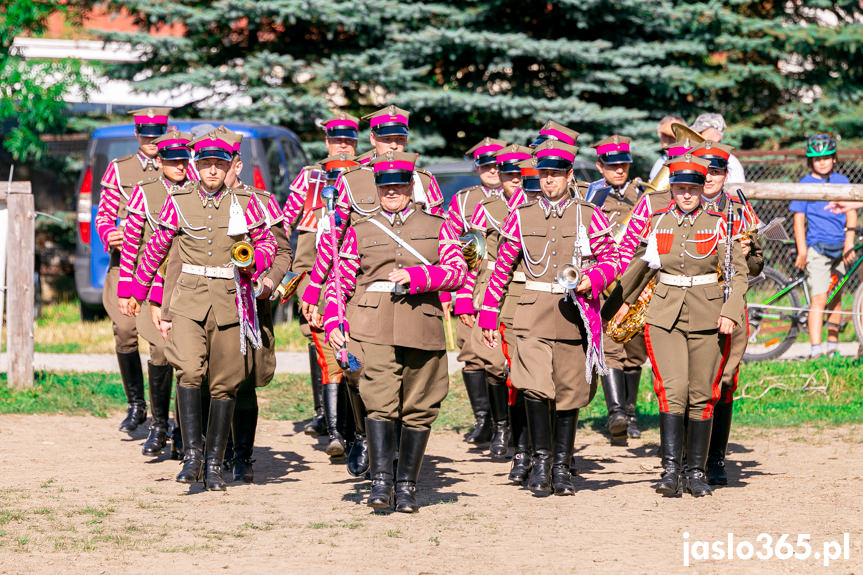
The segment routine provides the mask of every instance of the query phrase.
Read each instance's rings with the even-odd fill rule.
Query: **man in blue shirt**
[[[835,213],[828,209],[827,201],[807,201],[793,200],[788,209],[794,213],[794,230],[797,249],[796,267],[807,271],[811,294],[808,324],[811,346],[810,357],[820,356],[823,352],[821,342],[823,316],[833,273],[842,274],[855,257],[853,251],[855,232],[852,228],[857,226],[857,212],[852,210],[845,213]],[[828,183],[845,184],[850,183],[845,176],[833,172],[836,162],[836,140],[828,134],[822,133],[807,139],[807,160],[811,173],[801,178],[800,183]],[[841,314],[831,312],[826,323],[827,331],[827,354],[837,353]],[[831,302],[829,312],[839,311],[841,300],[837,297]]]

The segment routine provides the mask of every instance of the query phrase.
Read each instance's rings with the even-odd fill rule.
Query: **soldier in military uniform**
[[[611,237],[608,221],[599,209],[570,195],[568,191],[577,147],[550,140],[536,147],[537,166],[543,191],[538,201],[521,205],[507,218],[501,233],[504,239],[498,250],[496,265],[482,303],[479,320],[487,346],[496,347],[499,324],[499,309],[503,291],[511,281],[518,258],[523,258],[527,280],[516,310],[513,325],[518,351],[512,367],[512,384],[524,392],[530,434],[533,445],[533,462],[527,488],[537,494],[573,495],[574,491],[570,469],[579,409],[587,405],[595,393],[594,369],[602,369],[601,326],[597,296],[616,276],[619,264],[616,244]]]
[[[239,177],[243,168],[241,153],[242,135],[220,126],[211,135],[227,142],[232,146],[232,163],[225,180],[226,187],[247,192],[257,201],[277,244],[277,252],[270,267],[259,276],[259,293],[256,300],[257,310],[261,333],[261,347],[252,349],[252,375],[242,381],[237,393],[231,428],[231,437],[226,452],[225,463],[231,465],[234,480],[250,483],[254,480],[253,462],[252,458],[259,410],[256,389],[268,385],[275,374],[276,362],[274,330],[271,305],[269,296],[285,275],[291,264],[291,251],[289,238],[282,224],[283,214],[275,195],[244,183]]]
[[[119,280],[121,249],[123,242],[123,228],[127,215],[126,208],[135,186],[142,181],[161,177],[161,171],[156,163],[157,147],[152,141],[167,132],[169,108],[146,108],[131,112],[134,118],[136,137],[140,145],[137,153],[111,160],[101,181],[101,192],[95,220],[95,228],[105,248],[110,254],[110,262],[103,288],[103,304],[113,323],[115,347],[128,405],[127,414],[119,426],[120,431],[132,432],[147,419],[142,367],[138,347],[138,339],[135,319],[124,315],[118,307],[117,291]]]
[[[292,191],[285,205],[285,225],[288,236],[297,230],[297,252],[292,271],[301,274],[311,272],[321,237],[329,232],[329,213],[327,209],[327,201],[322,194],[324,188],[333,184],[341,172],[358,164],[352,155],[338,153],[324,159],[315,167],[307,167],[304,181],[315,184],[296,187],[299,191]],[[344,438],[346,418],[344,406],[350,386],[340,385],[344,376],[332,350],[326,343],[320,324],[319,314],[315,310],[312,323],[307,322],[304,317],[300,319],[304,333],[308,332],[322,376],[322,398],[324,409],[324,425],[330,441],[325,451],[333,458],[345,457],[346,439],[353,439],[348,456],[348,472],[356,476],[364,474],[368,467],[364,433],[362,422],[358,424],[360,429],[352,433],[354,437]],[[349,402],[364,419],[361,401],[358,396],[355,401]],[[299,284],[298,293],[302,292],[310,282],[307,274]],[[344,124],[337,124],[340,133],[344,133]],[[329,127],[337,118],[327,123]],[[343,408],[339,417],[341,403]],[[301,180],[302,174],[295,182]],[[319,309],[323,302],[319,301]]]
[[[764,264],[763,252],[757,237],[753,234],[761,223],[751,205],[738,195],[732,194],[724,188],[728,173],[728,161],[733,148],[721,143],[706,141],[692,149],[692,155],[710,161],[702,198],[703,209],[720,213],[727,218],[730,202],[733,221],[734,237],[740,237],[741,249],[746,260],[749,277],[756,277],[761,274]],[[729,438],[733,407],[733,395],[737,388],[739,367],[746,349],[748,338],[748,324],[745,313],[730,336],[729,352],[721,378],[721,397],[714,406],[713,422],[706,470],[708,481],[711,485],[726,485],[725,456]]]
[[[172,131],[152,141],[158,147],[157,165],[162,171],[162,177],[142,182],[136,186],[126,207],[127,215],[120,265],[117,296],[119,309],[125,316],[134,316],[129,309],[133,276],[141,246],[145,246],[158,225],[158,217],[169,193],[176,187],[181,187],[187,182],[191,150],[188,145],[191,140],[191,135]],[[148,436],[142,448],[142,454],[149,456],[157,456],[166,445],[169,431],[168,422],[174,371],[164,355],[165,341],[161,333],[151,320],[150,305],[147,301],[136,321],[136,330],[150,343],[150,358],[148,364],[149,389],[152,418]],[[151,298],[161,303],[162,279],[158,274],[151,289]]]
[[[297,291],[301,295],[309,282],[308,274],[312,269],[316,253],[315,241],[317,229],[323,220],[324,201],[320,193],[327,184],[325,172],[318,163],[303,167],[290,186],[290,193],[284,208],[286,214],[285,225],[290,227],[286,231],[289,238],[294,230],[298,231],[298,243],[292,270],[296,273],[306,273]],[[322,339],[323,332],[319,327],[311,328],[305,316],[301,314],[300,321],[301,332],[309,339],[308,349],[315,416],[304,427],[305,433],[311,435],[324,435],[328,434],[326,417],[324,411],[324,383],[337,383],[341,378],[341,370],[329,348]],[[328,157],[343,155],[353,158],[357,149],[359,119],[345,112],[338,112],[324,122],[325,142]],[[331,442],[328,451],[337,450],[339,444]]]
[[[471,223],[472,228],[484,234],[489,261],[480,285],[474,290],[474,308],[479,309],[496,261],[498,250],[502,240],[501,232],[506,218],[519,206],[529,201],[534,201],[541,191],[536,162],[532,157],[515,162],[520,171],[520,178],[502,177],[502,194],[483,201],[478,205]],[[500,321],[501,351],[506,361],[510,429],[515,448],[509,480],[518,484],[525,483],[530,469],[530,447],[523,391],[514,386],[510,376],[513,362],[517,355],[516,337],[512,335],[513,319],[517,301],[523,292],[526,279],[522,261],[519,259],[511,281],[507,288],[501,308]],[[511,174],[510,167],[506,165],[503,174]]]
[[[379,156],[371,163],[381,208],[347,230],[339,255],[340,291],[332,278],[329,284],[325,320],[330,344],[337,350],[348,340],[363,366],[359,389],[368,412],[366,426],[371,463],[372,489],[367,504],[376,509],[392,509],[394,491],[396,511],[410,513],[417,512],[416,483],[432,424],[447,393],[448,373],[442,319],[443,310],[437,292],[458,290],[464,283],[467,269],[457,238],[445,219],[422,210],[413,199],[412,184],[416,155],[396,152]],[[397,471],[393,482],[393,462],[396,446],[396,421],[402,421]],[[339,307],[348,299],[345,333],[340,332]]]
[[[741,320],[744,308],[744,295],[747,288],[746,265],[739,242],[732,240],[730,266],[726,265],[727,241],[723,215],[701,208],[701,195],[709,162],[689,154],[669,159],[670,182],[674,203],[653,213],[646,231],[646,236],[620,281],[625,303],[620,311],[625,312],[652,278],[658,280],[646,314],[645,340],[654,375],[654,388],[659,404],[663,475],[655,491],[665,495],[678,495],[682,487],[698,498],[711,492],[704,473],[715,405],[721,394],[720,380],[730,341],[727,337]],[[685,481],[681,481],[684,441],[687,461]],[[718,270],[731,279],[720,285]]]
[[[226,188],[224,182],[232,163],[233,146],[210,133],[192,141],[196,165],[203,180],[189,184],[169,195],[159,218],[159,227],[148,243],[136,271],[130,307],[137,313],[158,268],[167,255],[173,239],[177,237],[177,249],[182,263],[180,276],[171,299],[172,324],[166,347],[166,356],[177,372],[180,415],[184,449],[183,467],[176,480],[183,483],[194,483],[204,477],[206,488],[224,491],[223,458],[233,415],[236,393],[241,383],[252,375],[252,355],[249,348],[261,347],[260,333],[252,283],[270,267],[278,247],[258,201],[248,190]],[[203,448],[201,400],[201,384],[206,380],[211,395],[206,447],[206,472]],[[232,253],[237,241],[250,242],[253,263],[243,271],[236,267]]]
[[[488,349],[481,344],[481,337],[473,337],[475,320],[473,301],[473,288],[477,270],[470,270],[465,286],[455,294],[453,310],[459,321],[456,328],[456,343],[460,351],[458,360],[464,363],[462,375],[475,420],[474,428],[465,436],[465,441],[472,444],[483,444],[492,440],[492,423],[489,385],[494,388],[505,381],[505,372],[492,360]],[[481,183],[458,191],[453,197],[447,211],[447,219],[458,237],[470,231],[470,222],[480,202],[492,197],[497,197],[501,192],[501,181],[494,154],[506,145],[505,141],[486,137],[467,151],[465,157],[472,160]],[[444,291],[441,295],[445,313],[449,312],[452,295]],[[502,441],[505,429],[494,430],[498,444]],[[493,373],[487,372],[487,365]],[[504,456],[507,447],[504,443]]]
[[[647,358],[643,335],[639,333],[624,344],[617,343],[604,332],[603,343],[608,373],[601,378],[608,415],[606,427],[614,444],[625,445],[627,436],[637,439],[641,435],[636,422],[636,403],[642,366]],[[626,225],[641,193],[637,182],[628,179],[632,159],[630,148],[631,138],[615,134],[593,145],[597,152],[596,166],[602,178],[590,184],[586,199],[601,208],[611,224],[616,239],[622,238],[626,230]]]

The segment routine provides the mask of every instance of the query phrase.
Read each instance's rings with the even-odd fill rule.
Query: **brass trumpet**
[[[251,243],[245,240],[241,240],[234,243],[230,251],[232,263],[243,273],[250,273],[253,271],[254,261],[254,249]]]
[[[277,287],[274,290],[269,299],[273,301],[279,299],[281,304],[285,302],[295,294],[301,282],[307,273],[305,271],[300,274],[290,271],[288,271]]]
[[[473,270],[477,269],[481,261],[485,259],[486,253],[486,244],[484,236],[478,230],[472,230],[458,238],[461,243],[462,253],[467,263],[469,270]]]
[[[557,283],[567,290],[574,290],[580,283],[582,276],[582,272],[572,265],[566,265],[559,272],[555,279]]]

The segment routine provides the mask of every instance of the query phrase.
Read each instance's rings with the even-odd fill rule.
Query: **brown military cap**
[[[572,169],[573,163],[579,147],[567,144],[561,141],[552,139],[547,139],[534,149],[534,154],[537,159],[537,169],[546,169],[567,170]]]
[[[615,134],[600,141],[593,146],[596,149],[599,161],[605,164],[611,164],[632,163],[632,157],[630,151],[631,138]]]
[[[549,119],[540,131],[540,135],[530,146],[535,147],[539,145],[543,142],[549,139],[558,140],[567,144],[574,146],[579,135],[579,132],[565,126]]]
[[[499,150],[494,154],[497,165],[500,172],[520,172],[519,162],[525,160],[532,159],[534,150],[530,147],[513,144]]]
[[[161,136],[167,132],[167,128],[168,118],[171,108],[163,107],[150,107],[134,110],[128,113],[134,116],[135,129],[137,133],[142,136],[153,137]]]
[[[191,159],[191,150],[190,143],[193,138],[190,134],[183,133],[175,130],[173,130],[155,139],[151,142],[157,146],[159,157],[166,160],[187,159]]]
[[[412,181],[416,162],[418,157],[417,153],[397,152],[388,152],[382,155],[378,155],[370,164],[374,170],[375,183],[379,186],[397,184],[406,184]]]
[[[363,120],[368,120],[372,131],[375,136],[401,135],[406,136],[409,134],[408,127],[408,121],[410,113],[393,105],[391,105],[382,109],[362,117]]]
[[[328,157],[320,161],[319,163],[323,168],[325,170],[327,179],[332,180],[336,178],[339,173],[351,167],[358,165],[358,163],[355,156],[343,153],[339,153]]]
[[[496,162],[494,154],[508,144],[503,140],[486,137],[477,144],[465,152],[465,158],[472,159],[476,166],[491,164]]]
[[[212,131],[217,137],[231,144],[232,149],[234,154],[239,153],[243,136],[242,134],[227,129],[224,125],[221,125]]]
[[[357,140],[358,136],[359,119],[351,115],[344,112],[337,112],[330,118],[325,121],[324,126],[327,138],[347,138]]]
[[[694,147],[691,151],[692,155],[710,161],[710,167],[723,170],[727,170],[728,166],[728,160],[734,147],[724,144],[711,141],[706,141]]]

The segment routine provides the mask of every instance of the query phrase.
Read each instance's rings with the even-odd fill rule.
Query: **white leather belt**
[[[403,295],[408,293],[408,290],[402,285],[387,281],[376,281],[367,286],[365,290],[366,292],[389,293],[393,293],[399,295]]]
[[[183,263],[182,266],[182,272],[193,275],[204,276],[209,278],[234,279],[234,267],[219,267],[205,266]]]
[[[525,272],[515,271],[514,270],[512,280],[513,282],[522,283],[527,282]],[[487,264],[487,269],[494,272],[496,262],[492,262],[488,261]]]
[[[676,275],[660,272],[659,277],[659,281],[664,284],[679,287],[689,287],[701,285],[714,284],[718,283],[718,274],[716,273],[698,275],[694,276]]]
[[[538,291],[555,294],[562,294],[567,291],[564,287],[557,283],[543,282],[538,282],[529,280],[525,282],[525,289],[533,291]]]

